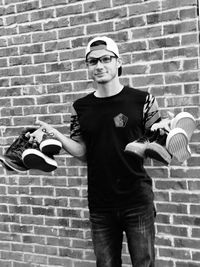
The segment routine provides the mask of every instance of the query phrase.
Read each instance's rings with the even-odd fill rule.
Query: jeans
[[[96,256],[97,267],[122,267],[122,262],[121,255],[122,251],[123,231],[126,234],[128,247],[133,267],[154,267],[155,258],[154,249],[154,245],[155,233],[154,228],[155,210],[152,204],[151,206],[145,207],[124,209],[122,210],[115,210],[104,212],[91,212],[90,215],[92,238],[94,248],[94,252]]]

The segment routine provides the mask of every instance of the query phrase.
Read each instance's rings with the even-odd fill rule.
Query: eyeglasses
[[[88,66],[93,66],[97,65],[98,61],[99,61],[103,64],[107,64],[111,62],[112,60],[112,58],[117,58],[116,56],[106,55],[98,58],[88,58],[86,61],[86,62]]]

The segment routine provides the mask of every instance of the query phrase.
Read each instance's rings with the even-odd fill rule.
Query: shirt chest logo
[[[113,118],[114,120],[115,126],[118,127],[122,128],[126,126],[128,120],[128,116],[127,118],[124,114],[121,113],[119,114]]]

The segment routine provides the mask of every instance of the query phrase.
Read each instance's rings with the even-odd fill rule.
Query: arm
[[[151,128],[153,124],[158,123],[162,120],[161,119],[160,113],[158,107],[157,101],[156,101],[155,97],[150,94],[148,94],[146,98],[145,105],[144,103],[143,113],[144,127],[145,129],[149,129]]]
[[[52,133],[53,133],[54,137],[62,143],[63,149],[73,156],[79,158],[81,158],[85,156],[86,152],[86,148],[84,142],[80,141],[76,141],[64,135],[58,131],[58,130],[46,123],[41,121],[37,121],[36,123],[40,125],[41,129],[45,129],[47,132]]]
[[[157,102],[155,98],[155,97],[150,94],[149,94],[146,99],[143,112],[144,114],[144,123],[145,129],[151,129],[151,131],[154,131],[158,129],[163,129],[169,132],[170,130],[171,119],[174,117],[174,114],[170,112],[168,112],[168,118],[163,119],[161,118]]]

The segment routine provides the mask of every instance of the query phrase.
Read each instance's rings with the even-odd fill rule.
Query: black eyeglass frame
[[[105,56],[97,57],[99,58],[94,57],[86,59],[86,64],[89,66],[93,66],[97,65],[98,61],[99,61],[103,64],[107,64],[111,62],[112,60],[112,58],[118,58],[117,56],[111,55],[103,55]],[[104,59],[107,59],[107,61],[104,61]]]

